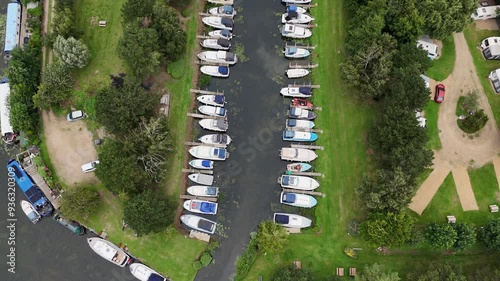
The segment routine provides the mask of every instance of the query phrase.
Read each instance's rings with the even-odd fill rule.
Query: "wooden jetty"
[[[298,172],[292,171],[291,173],[292,175],[303,176],[311,176],[324,177],[324,174],[315,172]]]
[[[229,67],[230,65],[226,63],[215,63],[203,61],[196,61],[195,64],[204,66],[203,65],[220,66],[224,66]]]
[[[318,63],[314,64],[309,63],[309,62],[306,64],[296,62],[294,63],[290,62],[289,64],[289,68],[292,69],[302,68],[311,69],[317,68],[319,66]]]
[[[199,13],[198,14],[198,15],[203,16],[207,16],[222,17],[231,18],[232,20],[233,16],[234,15],[218,14],[216,15],[208,13],[201,12]]]
[[[33,164],[28,166],[24,166],[23,169],[33,180],[36,185],[40,188],[47,198],[51,203],[55,209],[59,209],[60,207],[60,196],[55,197],[53,196],[52,195],[51,189],[42,177],[39,175],[35,164]]]
[[[202,200],[212,202],[217,202],[217,198],[215,197],[204,197],[200,196],[186,195],[180,195],[180,199],[193,200]]]
[[[198,94],[202,94],[217,95],[224,95],[224,92],[218,92],[220,91],[213,92],[215,91],[210,91],[198,89],[190,89],[190,93]]]
[[[285,192],[298,193],[302,194],[313,195],[318,196],[325,197],[325,194],[321,192],[313,191],[308,191],[295,189],[291,189],[283,188],[282,190]]]
[[[319,26],[316,24],[293,24],[296,26],[306,28],[313,28]]]
[[[210,236],[209,234],[200,232],[195,230],[191,230],[189,234],[189,238],[191,238],[199,240],[206,242],[209,242],[210,240]]]
[[[313,3],[315,4],[289,4],[286,6],[290,6],[292,5],[300,7],[307,9],[313,8],[318,6],[318,3]]]
[[[317,47],[314,45],[298,45],[297,43],[293,44],[289,44],[287,41],[285,44],[285,47],[295,47],[305,49],[313,50]]]
[[[207,146],[216,147],[225,148],[228,146],[225,144],[214,144],[206,143],[190,142],[186,141],[185,144],[185,145],[194,146]]]
[[[301,233],[301,229],[299,228],[285,228],[288,234],[296,234]]]
[[[321,111],[323,109],[320,107],[314,106],[310,107],[312,106],[306,106],[296,105],[292,107],[300,108],[304,109],[313,110]]]
[[[227,117],[217,116],[212,116],[206,115],[195,113],[189,113],[188,111],[187,116],[195,118],[206,119],[224,119]]]
[[[295,84],[289,84],[288,87],[308,87],[312,89],[316,89],[320,88],[320,85],[314,85],[310,83],[309,84],[303,83],[304,84],[299,84],[293,83]]]
[[[214,37],[207,35],[196,35],[196,38],[199,39],[216,39],[216,37]]]
[[[291,147],[294,148],[312,149],[314,150],[318,149],[320,150],[324,150],[324,147],[322,146],[309,145],[295,144],[291,144]]]
[[[295,131],[300,132],[308,132],[323,133],[323,130],[319,129],[313,129],[306,127],[286,127],[287,130]]]
[[[182,169],[182,173],[195,173],[204,174],[208,174],[212,175],[213,174],[213,170],[204,170],[188,169]]]

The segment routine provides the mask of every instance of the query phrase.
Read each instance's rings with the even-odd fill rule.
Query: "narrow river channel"
[[[235,272],[235,261],[249,241],[249,234],[256,229],[261,221],[271,219],[273,212],[282,210],[279,201],[280,189],[276,179],[285,171],[286,163],[280,160],[279,148],[290,145],[281,141],[281,133],[284,127],[287,109],[291,99],[284,99],[279,93],[281,88],[289,83],[285,75],[288,63],[281,53],[284,43],[280,34],[281,14],[286,10],[279,0],[263,0],[243,1],[239,0],[234,2],[238,14],[235,21],[233,44],[244,46],[244,53],[248,61],[239,63],[231,69],[231,73],[229,79],[213,79],[210,90],[225,90],[229,117],[229,128],[228,133],[235,141],[229,149],[230,159],[214,171],[219,178],[217,184],[222,183],[222,199],[217,221],[223,225],[220,239],[221,246],[214,255],[214,264],[201,270],[195,280],[206,281],[227,281]]]

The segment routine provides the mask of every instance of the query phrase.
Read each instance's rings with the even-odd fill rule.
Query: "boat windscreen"
[[[287,54],[292,55],[297,53],[297,47],[289,47],[287,50]]]
[[[275,216],[275,222],[279,224],[288,224],[289,222],[289,216],[285,215],[277,214]]]
[[[221,39],[217,39],[217,44],[220,46],[224,47],[228,47],[230,46],[230,42],[226,39],[220,38]]]
[[[294,203],[296,199],[296,195],[292,193],[283,193],[282,198],[283,202],[288,203]]]
[[[225,135],[219,134],[221,135],[217,135],[217,142],[220,143],[225,143],[223,144],[227,143],[227,135]]]
[[[298,13],[295,11],[289,11],[287,16],[286,18],[287,20],[294,19],[298,17]]]
[[[201,202],[200,211],[207,213],[215,213],[215,209],[216,205],[215,203],[205,202]]]
[[[290,127],[295,127],[297,124],[297,120],[295,119],[288,119],[287,122],[287,126]]]
[[[229,37],[231,36],[231,32],[228,30],[222,30],[221,29],[220,34],[225,37]]]
[[[215,126],[220,129],[223,130],[225,130],[227,128],[226,124],[224,120],[215,120]]]
[[[230,62],[234,61],[234,57],[235,57],[234,53],[228,52],[226,52],[225,60]]]
[[[232,27],[233,25],[233,21],[231,19],[227,18],[221,18],[221,24],[222,24],[227,27]]]
[[[222,8],[222,12],[225,14],[232,15],[233,13],[233,7],[229,5],[224,5]]]
[[[214,100],[215,103],[220,104],[224,104],[225,98],[224,100],[224,96],[220,95],[215,95]]]
[[[202,165],[203,167],[207,167],[207,168],[211,166],[211,161],[207,160],[202,160]]]
[[[217,158],[224,159],[226,158],[226,150],[224,149],[218,149],[217,155],[219,157]]]
[[[285,139],[286,138],[293,138],[295,136],[295,132],[290,130],[288,130],[284,132]]]
[[[311,94],[311,88],[307,87],[299,87],[299,92],[303,94]]]
[[[216,195],[217,193],[217,188],[215,187],[207,187],[206,192],[207,195]]]
[[[229,69],[227,67],[223,66],[219,66],[218,68],[218,72],[223,75],[227,75],[229,73]]]
[[[167,280],[163,277],[155,273],[151,273],[151,274],[147,280],[148,281],[165,281]]]
[[[201,219],[200,219],[198,224],[198,228],[211,232],[212,232],[215,227],[215,223],[212,222],[207,220]]]
[[[282,176],[281,183],[282,181],[282,185],[289,185],[290,181],[290,177],[288,176]]]

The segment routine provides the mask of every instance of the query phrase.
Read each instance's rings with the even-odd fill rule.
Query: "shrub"
[[[246,249],[244,251],[241,256],[238,257],[236,261],[236,273],[235,280],[240,280],[244,278],[248,273],[251,267],[255,261],[258,253],[256,240],[253,236],[249,242]]]
[[[204,252],[201,257],[200,260],[201,263],[203,267],[207,266],[211,263],[213,259],[209,252]]]
[[[198,87],[200,88],[204,88],[209,86],[211,82],[211,76],[204,74],[200,74],[198,82]]]
[[[458,124],[461,129],[465,132],[471,134],[476,132],[483,128],[489,119],[487,115],[483,113],[485,111],[481,109],[473,114],[470,114],[466,115],[465,119],[461,120],[458,120]]]
[[[201,262],[199,261],[195,261],[193,264],[193,269],[197,271],[201,269],[203,266]]]

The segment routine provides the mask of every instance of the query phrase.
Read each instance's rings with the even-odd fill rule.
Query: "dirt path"
[[[469,176],[467,170],[464,167],[458,168],[452,170],[453,177],[455,182],[456,189],[461,203],[463,211],[479,210],[472,188]]]
[[[490,106],[479,79],[469,50],[463,33],[455,33],[454,37],[456,53],[456,59],[453,72],[443,83],[446,87],[446,97],[444,102],[440,105],[440,109],[438,115],[438,127],[440,131],[439,135],[442,143],[442,149],[435,152],[435,158],[433,162],[435,169],[449,168],[449,171],[457,169],[461,169],[466,170],[467,167],[478,168],[491,161],[500,151],[500,135]],[[456,122],[457,118],[455,114],[458,99],[461,95],[465,95],[470,91],[477,91],[479,98],[479,107],[483,109],[488,116],[489,120],[485,127],[480,131],[478,136],[470,137],[460,130]],[[429,195],[419,197],[420,189],[414,199],[411,206],[419,206],[415,210],[417,213],[422,212],[425,207],[431,200],[427,201]],[[470,186],[470,182],[457,182],[460,181],[468,181],[468,176],[455,178],[456,186]],[[472,198],[469,196],[461,196],[464,200],[462,206],[474,207],[477,203],[467,202]],[[497,178],[500,176],[497,172]],[[422,185],[421,189],[426,186]]]
[[[83,173],[80,165],[97,159],[97,154],[92,141],[92,135],[87,129],[83,121],[68,122],[64,117],[57,117],[51,112],[43,111],[43,117],[44,133],[46,138],[47,148],[53,165],[58,176],[66,183],[70,185],[78,183],[96,182],[97,180],[93,173]]]
[[[409,206],[410,209],[421,215],[434,196],[437,191],[449,173],[451,168],[443,165],[434,169],[418,190],[411,203]]]
[[[498,156],[494,158],[492,162],[493,162],[495,173],[496,175],[499,188],[500,190],[500,156]]]

